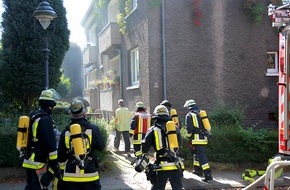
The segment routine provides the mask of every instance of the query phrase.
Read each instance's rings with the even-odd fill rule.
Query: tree
[[[48,35],[50,53],[49,56],[49,84],[51,88],[55,88],[58,84],[62,73],[60,69],[65,54],[69,47],[69,38],[70,32],[67,25],[66,12],[62,0],[47,1],[57,14],[57,18],[52,23],[46,30],[42,29],[38,21],[33,18],[33,13],[40,2],[39,0],[32,0],[28,1],[18,0],[3,0],[4,10],[2,15],[3,19],[1,23],[3,29],[2,36],[2,44],[3,48],[1,53],[0,74],[0,85],[1,95],[8,101],[11,106],[15,106],[20,110],[29,111],[42,90],[44,90],[45,79],[44,54],[42,51],[44,47],[44,41],[40,36]],[[53,31],[55,25],[55,31]]]
[[[64,75],[66,77],[70,78],[71,88],[71,98],[79,96],[82,96],[84,87],[83,76],[81,70],[82,72],[82,53],[81,49],[77,44],[73,43],[71,43],[70,48],[66,54],[65,57],[63,65]]]

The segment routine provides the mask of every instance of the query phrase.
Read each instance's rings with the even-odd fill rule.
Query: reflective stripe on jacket
[[[99,179],[99,175],[94,165],[95,165],[95,158],[92,158],[90,154],[89,155],[89,151],[91,148],[90,146],[92,142],[92,129],[86,129],[85,134],[86,134],[88,138],[83,138],[83,142],[85,142],[87,151],[86,155],[83,155],[88,158],[83,158],[83,160],[85,160],[87,166],[86,168],[81,168],[78,166],[76,162],[81,160],[80,155],[75,155],[74,152],[73,148],[73,144],[71,140],[71,135],[70,131],[66,131],[65,134],[65,145],[67,149],[69,149],[74,156],[70,156],[68,160],[65,162],[60,163],[60,167],[63,171],[64,169],[63,177],[63,181],[82,182],[87,182],[94,181]]]
[[[51,152],[46,153],[47,151],[47,147],[42,147],[44,142],[50,145],[49,146],[54,146],[49,144],[51,142],[46,142],[44,138],[40,137],[42,141],[43,142],[39,142],[39,138],[38,134],[40,129],[39,128],[39,123],[42,118],[43,117],[38,117],[33,123],[31,128],[32,138],[32,145],[30,145],[31,150],[31,154],[29,158],[28,159],[24,159],[22,166],[22,167],[37,170],[42,168],[46,165],[47,161],[47,159],[52,160],[57,160],[57,156],[56,145],[53,149],[53,147],[50,148]],[[48,122],[47,125],[49,126],[44,126],[43,125],[42,130],[51,130],[46,128],[47,127],[51,127],[52,132],[53,131],[53,127],[50,122],[52,122],[51,118],[47,116],[49,124]],[[54,135],[52,136],[53,132],[51,133],[47,133],[46,135],[51,137],[47,137],[50,139],[55,142],[55,138]],[[44,133],[46,132],[42,132],[42,134]]]
[[[204,136],[201,132],[202,129],[200,128],[201,122],[197,114],[198,113],[193,112],[189,112],[186,117],[186,127],[189,134],[188,135],[191,139],[191,143],[194,145],[206,145],[208,144],[208,140],[206,136]]]
[[[141,142],[145,135],[147,131],[150,127],[151,123],[151,116],[149,113],[145,112],[137,112],[132,120],[131,127],[131,128],[134,132],[132,133],[134,134],[133,139],[133,144],[141,144]]]

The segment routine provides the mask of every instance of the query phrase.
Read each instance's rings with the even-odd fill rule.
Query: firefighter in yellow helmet
[[[200,116],[199,113],[200,113],[200,109],[199,108],[194,100],[190,99],[185,102],[184,107],[188,108],[188,112],[185,118],[185,126],[187,131],[187,135],[190,140],[189,144],[190,143],[193,145],[194,149],[193,153],[194,161],[194,174],[195,174],[206,177],[202,181],[209,182],[213,180],[211,168],[210,167],[206,157],[205,148],[208,142],[208,138],[211,134],[205,129]]]
[[[149,167],[151,171],[147,172],[147,178],[152,184],[152,190],[161,190],[165,189],[166,183],[169,180],[173,190],[180,190],[183,188],[182,181],[184,165],[179,156],[178,153],[171,151],[169,145],[167,136],[166,126],[168,121],[171,122],[170,120],[169,113],[166,107],[162,105],[158,105],[154,110],[152,117],[155,121],[154,125],[149,129],[146,135],[142,141],[141,152],[140,154],[146,155],[151,147],[153,147],[155,151],[155,161],[154,165],[157,167]],[[177,133],[177,138],[181,138],[180,133]]]
[[[24,158],[22,166],[26,169],[26,180],[27,184],[26,185],[25,190],[39,190],[47,187],[54,177],[61,178],[61,173],[58,166],[57,159],[57,150],[56,139],[54,133],[54,122],[51,116],[53,109],[56,105],[55,96],[55,91],[52,89],[42,91],[38,101],[39,105],[39,109],[31,112],[29,115],[30,121],[28,140],[27,153]]]
[[[100,190],[101,186],[99,178],[99,174],[97,169],[98,165],[96,155],[97,151],[102,151],[105,147],[105,142],[103,137],[98,126],[90,123],[86,118],[86,114],[89,104],[84,98],[78,97],[73,99],[70,106],[71,118],[70,124],[64,129],[61,134],[59,143],[58,152],[59,157],[58,159],[60,167],[63,172],[63,181],[59,189],[72,190],[78,190],[82,189],[91,190]]]
[[[147,131],[150,127],[151,121],[151,114],[147,112],[143,102],[137,102],[136,105],[136,111],[133,117],[131,122],[130,135],[131,137],[133,134],[133,147],[135,152],[140,151],[141,143],[141,141],[144,137]]]

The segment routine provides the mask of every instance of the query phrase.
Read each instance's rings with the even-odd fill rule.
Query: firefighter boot
[[[205,171],[204,173],[205,177],[206,178],[202,179],[202,181],[207,182],[207,183],[212,181],[213,179],[211,171]]]
[[[198,177],[203,177],[203,173],[202,168],[198,166],[194,166],[193,174],[200,176]]]

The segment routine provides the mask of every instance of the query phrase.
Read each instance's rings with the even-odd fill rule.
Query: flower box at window
[[[266,76],[278,76],[278,53],[276,52],[267,52],[267,71]]]

